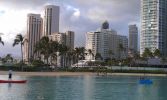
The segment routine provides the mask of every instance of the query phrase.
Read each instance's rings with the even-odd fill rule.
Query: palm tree
[[[124,55],[121,54],[123,54],[125,47],[124,49],[123,44],[119,44],[119,47],[118,48],[120,53],[119,58],[120,59],[122,58],[120,57]]]
[[[13,56],[12,58],[11,54],[7,54],[5,58],[7,60],[9,60],[13,61]]]
[[[93,51],[90,49],[88,49],[88,53],[90,56],[90,61],[94,56]]]
[[[4,41],[3,43],[1,36],[0,38],[0,42],[3,46],[4,45]]]
[[[121,71],[122,69],[122,61],[123,63],[122,57],[125,55],[123,55],[125,50],[127,49],[122,46],[124,45],[120,43],[118,48],[120,53],[119,58],[120,59],[120,63],[119,63],[121,67]]]
[[[86,56],[85,49],[84,47],[76,47],[74,51],[75,57],[75,63],[79,64],[78,63],[78,61],[81,60],[85,59],[85,54]],[[77,66],[78,66],[78,65],[77,64]]]
[[[75,52],[75,56],[74,60],[75,58],[75,64],[76,62],[78,67],[78,64],[80,52],[80,50],[77,46],[74,51]]]
[[[36,43],[35,48],[35,52],[34,50],[35,53],[38,52],[42,55],[44,56],[44,60],[46,60],[47,66],[48,66],[50,54],[52,53],[51,50],[52,52],[51,47],[51,46],[49,38],[46,36],[45,36],[41,38],[39,42]]]
[[[98,59],[102,60],[103,59],[100,53],[96,53],[95,58],[95,60],[100,60]]]
[[[153,57],[153,55],[151,51],[149,50],[151,49],[146,48],[145,49],[142,55],[144,58]]]
[[[62,44],[60,45],[59,46],[59,52],[60,54],[58,55],[62,56],[63,67],[66,67],[67,57],[67,51],[70,49],[68,47]]]
[[[79,50],[80,54],[79,52],[80,60],[84,60],[85,58],[86,52],[85,54],[86,49],[84,47],[80,47]]]
[[[75,50],[73,49],[69,49],[67,52],[67,65],[71,67],[71,66],[74,62],[74,60],[73,60],[75,56]]]
[[[114,54],[112,50],[109,50],[108,53],[111,59],[112,59],[112,57]]]
[[[56,65],[57,67],[57,60],[58,54],[57,56],[59,48],[59,43],[56,41],[51,41],[50,46],[51,44],[50,48],[51,46],[51,64],[53,59],[54,61],[55,59]]]
[[[15,36],[17,37],[14,39],[13,47],[14,46],[20,44],[21,48],[21,58],[22,56],[21,61],[21,67],[23,71],[22,63],[23,65],[23,41],[24,37],[20,34],[19,34]]]
[[[144,52],[143,52],[142,56],[147,62],[147,66],[148,64],[148,59],[151,57],[153,57],[153,53],[151,52],[149,48],[145,48]]]
[[[153,55],[156,57],[160,57],[161,55],[160,51],[161,50],[157,49],[153,52]]]

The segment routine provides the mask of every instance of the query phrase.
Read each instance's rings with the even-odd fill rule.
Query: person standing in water
[[[7,75],[10,77],[8,77],[11,81],[12,77],[12,70],[9,70],[9,74]]]

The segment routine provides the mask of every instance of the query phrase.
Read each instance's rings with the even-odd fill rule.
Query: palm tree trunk
[[[51,55],[50,59],[50,63],[52,66],[52,62],[53,58]]]
[[[71,64],[72,60],[70,56],[69,61],[69,67],[71,67]]]
[[[21,69],[23,72],[23,64],[22,66],[23,62],[23,54],[22,43],[21,44],[21,58],[22,56],[21,61]]]
[[[64,54],[62,55],[63,59],[63,67],[65,67],[65,63]]]
[[[48,68],[49,57],[46,55],[44,55],[44,62],[45,60],[47,65],[46,65]]]
[[[77,68],[78,66],[79,58],[77,54]]]
[[[67,68],[66,64],[67,66],[67,58],[66,57],[67,57],[65,53],[65,68],[66,66]]]
[[[57,66],[57,55],[55,59],[56,61],[56,68]]]

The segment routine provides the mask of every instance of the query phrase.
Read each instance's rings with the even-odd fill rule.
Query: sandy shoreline
[[[96,75],[96,73],[86,72],[13,72],[13,75],[28,76],[75,76],[90,75]],[[0,71],[0,75],[8,75],[8,71]]]
[[[13,75],[28,76],[76,76],[91,75],[97,75],[97,73],[87,72],[13,72]],[[167,76],[166,74],[150,74],[136,73],[107,73],[107,75],[112,75],[123,76],[145,76],[143,75],[148,76],[163,76],[163,77]],[[0,71],[0,75],[8,75],[8,71]],[[106,75],[105,73],[101,73],[98,75]]]

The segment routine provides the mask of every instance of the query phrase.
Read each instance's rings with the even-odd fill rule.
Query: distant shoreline
[[[94,76],[98,75],[102,75],[104,76],[108,75],[121,76],[159,76],[166,77],[167,75],[167,74],[155,74],[145,73],[147,74],[141,73],[99,73],[99,74],[95,72],[94,73],[92,72],[17,72],[17,71],[15,72],[14,70],[13,75],[26,76],[83,76],[87,75],[89,76],[94,75]],[[0,71],[0,75],[8,75],[8,71]]]

